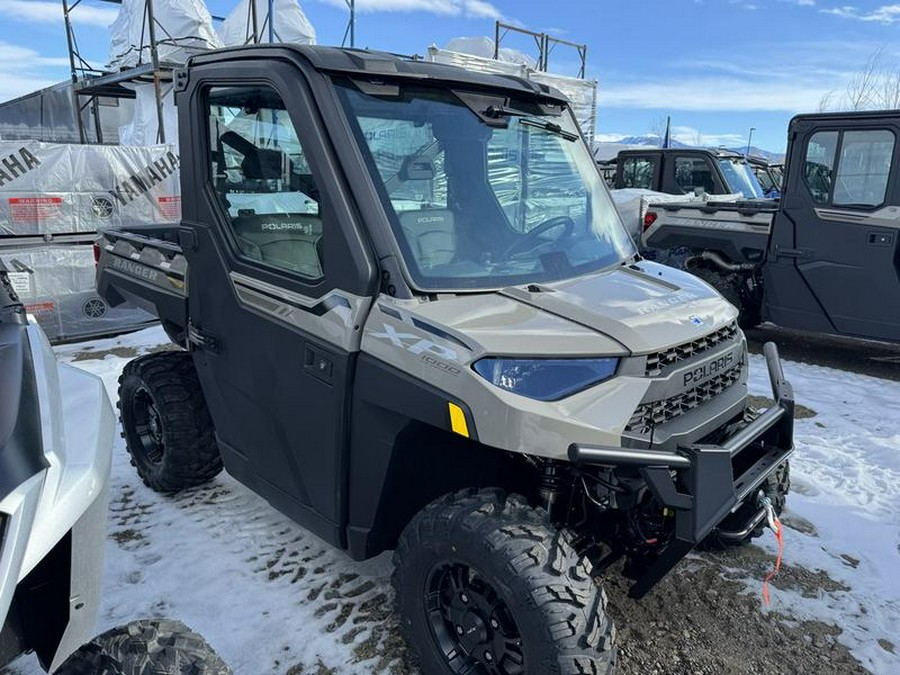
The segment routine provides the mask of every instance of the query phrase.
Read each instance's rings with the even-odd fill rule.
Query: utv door
[[[795,248],[780,251],[779,255],[793,255],[797,270],[836,331],[843,334],[900,341],[900,198],[897,167],[897,144],[900,125],[881,116],[877,119],[851,119],[837,122],[828,127],[794,124],[800,132],[793,143],[789,185],[784,198],[784,215],[794,224]],[[781,221],[776,227],[791,225]]]
[[[343,482],[347,452],[348,395],[364,319],[370,304],[368,289],[374,273],[365,251],[352,234],[354,223],[344,184],[322,139],[321,121],[300,71],[277,61],[232,63],[205,76],[202,67],[191,72],[190,106],[181,105],[182,147],[195,149],[183,184],[197,186],[196,194],[185,200],[185,225],[180,237],[189,263],[189,338],[201,383],[212,413],[225,466],[230,473],[288,515],[332,543],[343,546],[344,495]],[[194,130],[186,144],[184,127]]]

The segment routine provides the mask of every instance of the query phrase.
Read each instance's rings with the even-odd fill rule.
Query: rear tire
[[[123,627],[115,628],[99,636],[73,653],[54,675],[231,675],[231,670],[200,635],[196,634],[180,622],[165,620],[135,621]]]
[[[186,352],[163,352],[140,357],[127,364],[119,381],[119,405],[123,434],[132,463],[145,484],[157,492],[172,493],[208,482],[222,470],[222,463],[215,437],[214,428],[190,354]]]
[[[589,563],[574,550],[569,533],[555,529],[545,512],[531,508],[523,498],[492,490],[471,490],[443,497],[423,509],[404,530],[394,555],[395,571],[392,579],[402,631],[424,672],[430,675],[457,675],[468,672],[492,675],[539,673],[546,675],[583,674],[600,675],[613,673],[616,656],[613,624],[605,613],[606,595],[591,576]]]

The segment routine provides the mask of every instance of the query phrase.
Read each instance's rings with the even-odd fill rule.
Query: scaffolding
[[[137,65],[114,72],[93,66],[82,56],[71,15],[84,0],[61,0],[63,10],[69,56],[73,103],[80,143],[104,143],[100,112],[100,100],[105,98],[119,100],[136,98],[136,92],[127,85],[153,83],[156,106],[157,128],[157,143],[166,143],[163,106],[163,86],[172,82],[178,64],[161,61],[159,55],[159,34],[163,33],[162,40],[172,40],[154,14],[154,0],[143,0],[143,25]],[[268,12],[260,25],[256,0],[251,0],[248,4],[247,26],[251,31],[245,44],[255,44],[275,41],[273,0],[268,0]],[[349,17],[341,46],[355,47],[356,0],[345,0],[349,13]],[[89,109],[94,125],[92,138],[84,118]],[[121,6],[123,0],[97,0]],[[224,21],[224,17],[212,15],[213,21]],[[145,51],[149,52],[149,59],[144,60]]]
[[[136,99],[136,92],[124,85],[153,83],[154,88],[157,118],[157,143],[167,143],[163,115],[163,85],[172,82],[174,70],[181,64],[162,62],[159,56],[160,32],[163,40],[174,40],[157,19],[154,12],[154,0],[143,0],[143,27],[138,53],[138,64],[115,72],[93,66],[82,54],[71,15],[84,0],[61,0],[63,10],[69,58],[73,101],[80,143],[104,143],[103,133],[100,117],[100,102],[101,98],[122,99]],[[90,108],[94,124],[94,137],[92,141],[86,127],[84,114]],[[98,0],[111,4],[121,5],[123,0]],[[255,3],[251,2],[251,6],[255,18]],[[213,20],[223,20],[223,17],[213,16]],[[144,58],[145,51],[149,52],[149,60]],[[256,24],[254,19],[254,36],[256,36]]]
[[[580,63],[579,71],[577,77],[582,80],[586,77],[587,45],[573,42],[552,36],[543,32],[535,32],[510,24],[499,21],[495,21],[494,59],[499,59],[502,40],[507,37],[510,32],[532,37],[538,50],[537,71],[548,72],[549,68],[549,58],[554,49],[558,46],[566,46],[574,48],[577,52]]]

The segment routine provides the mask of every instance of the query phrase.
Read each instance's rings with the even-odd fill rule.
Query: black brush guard
[[[572,444],[568,451],[572,462],[608,467],[632,466],[637,468],[658,501],[675,512],[675,536],[630,590],[632,597],[642,597],[698,543],[706,537],[730,514],[748,499],[755,499],[755,494],[766,480],[793,452],[794,395],[790,383],[785,379],[776,345],[770,342],[764,348],[775,404],[734,434],[717,445],[694,444],[680,448],[675,452],[592,446]],[[765,511],[761,506],[738,530],[719,531],[718,535],[725,539],[743,539],[765,519]]]

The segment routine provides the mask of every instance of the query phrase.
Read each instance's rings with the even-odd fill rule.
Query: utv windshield
[[[744,197],[749,199],[764,198],[765,194],[752,168],[745,160],[736,158],[721,158],[719,164],[722,172],[728,184],[730,193],[742,193]]]
[[[399,87],[385,95],[363,93],[349,83],[339,87],[343,103],[368,162],[414,284],[422,290],[483,290],[527,283],[556,281],[592,272],[619,263],[635,252],[570,113],[559,105],[510,100],[492,103],[489,97],[429,87]]]

